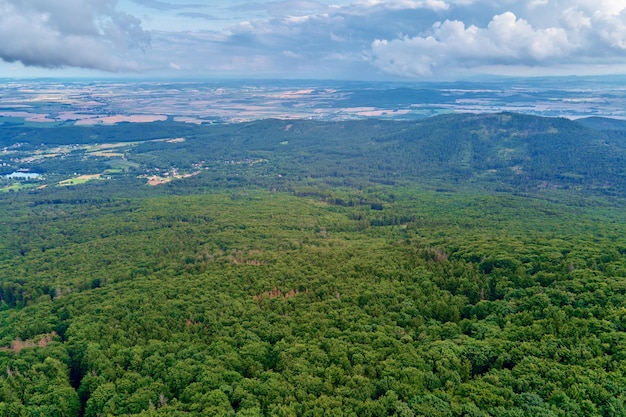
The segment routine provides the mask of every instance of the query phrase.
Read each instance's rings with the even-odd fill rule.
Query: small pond
[[[13,179],[34,179],[38,178],[42,175],[41,174],[28,172],[17,172],[17,171],[12,173],[4,176],[6,177],[4,178]]]

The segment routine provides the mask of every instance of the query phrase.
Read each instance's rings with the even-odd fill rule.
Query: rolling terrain
[[[0,416],[447,416],[591,416],[614,417],[626,415],[626,199],[626,129],[621,121],[596,118],[573,120],[505,113],[444,115],[416,121],[365,120],[332,122],[269,119],[235,124],[194,125],[169,121],[98,126],[0,127],[0,165],[2,173],[0,204]]]
[[[305,178],[322,178],[333,185],[394,184],[417,183],[446,186],[454,184],[515,192],[533,192],[543,189],[573,189],[622,194],[625,189],[626,142],[623,122],[611,119],[591,118],[577,121],[505,113],[476,115],[471,114],[439,116],[416,122],[375,120],[336,122],[265,120],[246,123],[200,126],[171,122],[158,122],[146,124],[126,123],[113,126],[40,128],[6,127],[0,131],[0,145],[4,149],[0,159],[0,167],[5,174],[20,171],[30,171],[45,176],[31,185],[55,184],[74,175],[99,175],[105,178],[140,176],[144,179],[166,173],[173,177],[201,175],[197,182],[209,182],[284,186]]]

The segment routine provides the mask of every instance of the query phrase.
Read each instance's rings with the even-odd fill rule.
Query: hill
[[[361,121],[332,123],[272,120],[232,125],[124,124],[113,127],[32,129],[9,127],[0,130],[6,171],[40,173],[40,178],[4,178],[10,190],[0,196],[0,416],[324,416],[581,416],[626,416],[626,243],[626,203],[623,197],[623,144],[618,131],[561,119],[547,119],[511,114],[441,116],[416,122]]]
[[[588,117],[586,118],[582,118],[577,120],[577,124],[578,123],[584,126],[589,127],[596,130],[613,131],[626,131],[626,120],[608,118],[604,117]]]
[[[216,125],[193,125],[169,122],[91,127],[63,127],[52,129],[6,128],[0,130],[0,145],[9,151],[2,160],[5,174],[22,168],[46,174],[56,183],[75,173],[106,175],[123,173],[135,175],[175,169],[180,173],[202,172],[206,183],[236,182],[280,187],[303,178],[322,178],[333,185],[384,184],[404,184],[415,182],[437,186],[473,186],[493,190],[520,192],[536,192],[542,189],[574,189],[621,195],[626,189],[626,142],[623,131],[589,119],[576,122],[568,120],[502,113],[478,115],[468,114],[439,116],[419,121],[389,121],[373,120],[334,122],[268,120],[238,124]]]

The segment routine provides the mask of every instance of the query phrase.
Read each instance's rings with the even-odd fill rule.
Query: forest
[[[171,122],[91,128],[1,128],[4,168],[42,173],[43,179],[8,180],[35,185],[0,192],[0,416],[277,416],[616,417],[626,415],[626,216],[623,123],[598,118],[576,122],[511,114],[443,116],[414,122],[364,121],[333,123],[270,120],[234,125],[188,126]],[[151,187],[142,174],[156,169],[195,173]],[[59,186],[55,183],[72,174],[106,174],[110,179]],[[121,143],[115,155],[93,155],[95,143]]]

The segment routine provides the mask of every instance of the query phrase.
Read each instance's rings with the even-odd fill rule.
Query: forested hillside
[[[112,126],[40,128],[4,127],[0,130],[0,146],[4,146],[4,154],[0,154],[0,168],[6,175],[18,169],[44,174],[48,183],[55,183],[79,173],[115,178],[174,170],[187,173],[204,172],[197,180],[207,187],[249,185],[287,187],[304,179],[322,179],[327,184],[356,187],[370,184],[405,185],[416,182],[437,187],[450,185],[519,193],[558,189],[593,191],[598,194],[623,195],[626,190],[626,130],[618,120],[591,118],[578,121],[503,113],[482,115],[466,114],[447,115],[416,121],[395,121],[373,120],[335,122],[267,120],[237,124],[194,125],[174,122],[126,123]]]
[[[0,416],[506,416],[626,416],[626,202],[623,198],[623,131],[592,120],[588,126],[565,120],[501,114],[444,116],[417,122],[366,121],[334,123],[271,120],[239,125],[188,126],[171,123],[90,128],[58,128],[36,131],[3,128],[4,168],[42,173],[42,178],[26,180],[0,195]],[[102,174],[95,180],[58,184],[73,174]],[[147,186],[146,172],[170,181]]]

